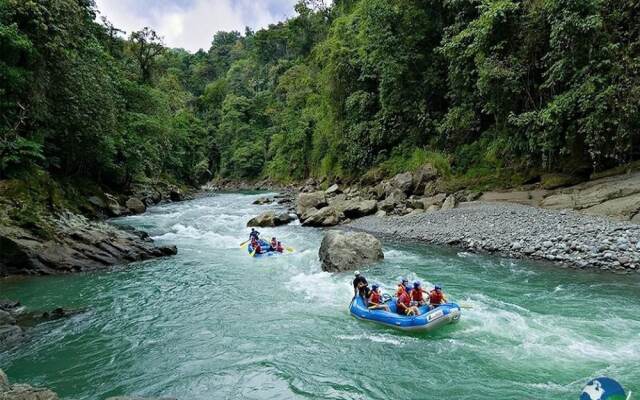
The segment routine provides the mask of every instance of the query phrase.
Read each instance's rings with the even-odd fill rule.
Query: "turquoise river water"
[[[442,284],[449,296],[472,307],[464,310],[461,322],[431,334],[409,334],[353,319],[346,310],[352,295],[351,274],[322,273],[317,255],[323,231],[296,225],[261,230],[264,237],[277,236],[297,252],[281,257],[250,258],[238,245],[247,238],[246,220],[270,207],[250,204],[260,195],[224,194],[152,208],[144,214],[114,221],[146,230],[159,242],[178,245],[178,256],[135,264],[105,272],[56,277],[24,278],[0,281],[0,298],[17,298],[31,310],[45,310],[58,306],[87,308],[87,312],[68,319],[50,322],[33,329],[26,343],[0,352],[0,365],[13,381],[51,387],[65,399],[102,399],[114,395],[174,396],[183,400],[204,399],[577,399],[585,382],[601,374],[615,378],[635,393],[640,392],[640,277],[571,271],[551,266],[471,254],[449,249],[385,242],[385,261],[363,270],[370,282],[379,282],[390,292],[399,276]]]

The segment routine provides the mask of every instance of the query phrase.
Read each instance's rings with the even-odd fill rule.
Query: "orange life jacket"
[[[376,304],[381,304],[381,298],[380,294],[374,291],[372,291],[369,299],[369,303]]]
[[[420,302],[424,300],[423,297],[423,293],[422,289],[413,289],[411,292],[411,297],[413,301]]]
[[[444,294],[441,292],[437,292],[436,290],[432,290],[429,294],[430,305],[431,304],[440,304],[443,302],[444,298]]]
[[[397,301],[397,305],[398,305],[400,309],[405,309],[409,307],[410,307],[411,301],[409,296],[405,291],[398,297]]]

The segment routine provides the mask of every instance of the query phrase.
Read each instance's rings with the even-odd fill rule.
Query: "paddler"
[[[440,284],[436,284],[433,289],[429,294],[429,298],[430,308],[433,309],[437,308],[440,305],[447,302],[446,298],[442,290],[442,286]]]
[[[383,303],[380,293],[378,284],[373,284],[371,290],[368,300],[368,309],[373,310],[379,310],[390,311],[389,306]]]
[[[258,241],[260,233],[256,230],[253,228],[251,228],[251,231],[249,235],[250,240],[254,240]]]
[[[403,285],[402,289],[398,289],[403,291],[398,297],[396,303],[397,308],[397,312],[402,315],[411,316],[416,316],[420,315],[419,309],[416,307],[411,305],[411,299],[410,295]]]
[[[365,289],[368,285],[368,283],[366,279],[363,275],[361,275],[359,271],[355,271],[354,274],[355,277],[353,281],[354,292],[354,296],[355,296],[359,294],[363,296]]]
[[[423,293],[427,293],[426,292],[421,286],[421,282],[416,280],[413,284],[413,288],[410,293],[411,299],[416,304],[419,306],[422,306],[426,304],[426,302],[424,298]]]

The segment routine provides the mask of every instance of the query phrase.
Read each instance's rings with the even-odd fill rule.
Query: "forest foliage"
[[[631,0],[335,0],[330,7],[313,0],[300,0],[294,17],[254,32],[217,32],[209,49],[194,53],[166,47],[150,27],[125,35],[108,21],[96,22],[98,13],[92,0],[0,0],[0,177],[10,177],[38,167],[56,175],[86,177],[102,183],[124,187],[137,179],[165,176],[195,185],[215,176],[239,179],[268,177],[280,181],[296,181],[312,176],[355,178],[372,169],[388,175],[432,160],[452,174],[490,174],[496,171],[548,171],[582,175],[640,159],[640,1]]]

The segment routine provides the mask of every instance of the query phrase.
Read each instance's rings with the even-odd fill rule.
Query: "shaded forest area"
[[[638,0],[335,0],[331,6],[312,0],[303,0],[296,5],[296,17],[258,31],[216,33],[208,50],[194,53],[168,48],[151,28],[125,34],[99,15],[92,0],[0,0],[0,178],[20,178],[45,171],[53,176],[82,179],[117,188],[148,179],[166,179],[195,185],[216,177],[237,179],[268,178],[284,183],[312,177],[377,179],[431,162],[443,174],[471,183],[507,186],[520,184],[550,172],[582,177],[640,159],[640,5]]]

